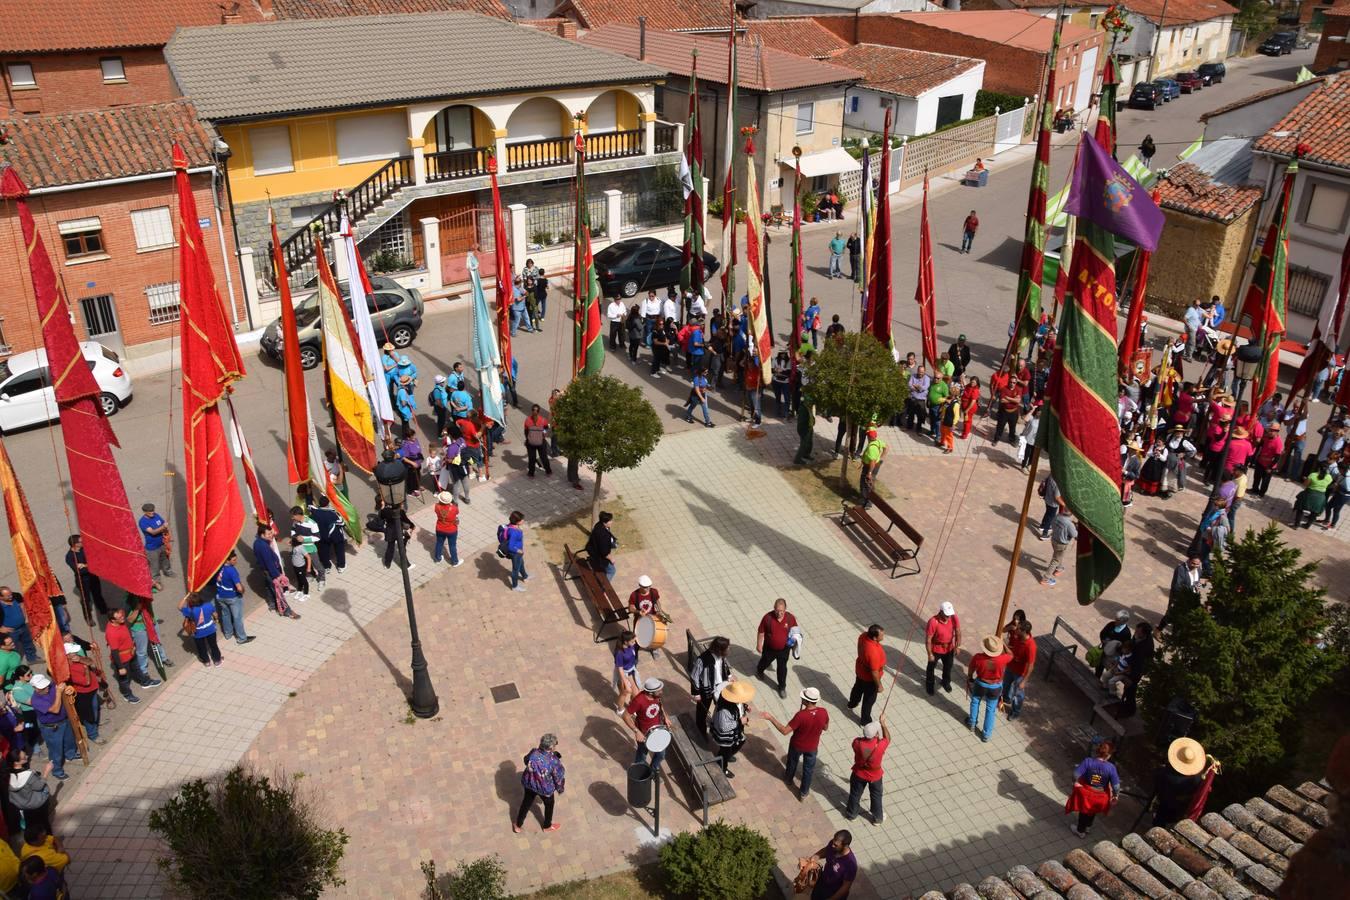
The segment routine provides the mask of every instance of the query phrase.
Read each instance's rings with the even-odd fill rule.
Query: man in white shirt
[[[609,350],[625,349],[626,345],[624,330],[624,324],[626,309],[623,301],[616,297],[611,299],[606,309],[606,314],[610,326],[609,343]]]
[[[649,290],[647,296],[642,302],[640,311],[644,319],[644,333],[643,342],[646,347],[651,348],[652,334],[660,319],[661,313],[661,303],[654,290]]]
[[[673,320],[678,323],[680,321],[679,308],[676,298],[675,292],[671,290],[662,304],[662,308],[661,319],[663,323],[667,320]]]
[[[690,312],[691,318],[697,318],[706,316],[707,312],[707,307],[704,297],[700,294],[693,294],[690,305]]]

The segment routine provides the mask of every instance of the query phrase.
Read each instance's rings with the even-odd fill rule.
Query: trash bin
[[[648,808],[652,804],[653,776],[653,771],[650,765],[644,762],[631,764],[627,770],[627,800],[631,807],[642,809]]]

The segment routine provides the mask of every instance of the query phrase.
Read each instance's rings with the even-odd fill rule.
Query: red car
[[[1172,77],[1179,85],[1181,93],[1186,94],[1200,91],[1204,85],[1204,80],[1197,72],[1182,72]]]

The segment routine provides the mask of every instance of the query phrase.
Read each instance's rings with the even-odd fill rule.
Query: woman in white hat
[[[444,550],[448,550],[448,559],[453,568],[461,565],[457,552],[459,510],[453,494],[442,489],[436,496],[434,511],[436,516],[435,543],[433,551],[433,562],[440,563]]]
[[[731,681],[722,688],[710,721],[710,734],[717,747],[717,754],[720,758],[723,772],[729,779],[735,777],[728,767],[745,742],[745,728],[748,723],[750,709],[749,704],[755,695],[755,685],[744,681]]]
[[[1154,787],[1156,801],[1153,825],[1167,827],[1185,818],[1205,780],[1204,774],[1210,764],[1203,747],[1198,741],[1183,736],[1172,741],[1167,750],[1167,763],[1155,770]]]

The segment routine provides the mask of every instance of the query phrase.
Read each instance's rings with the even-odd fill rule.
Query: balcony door
[[[478,146],[473,131],[473,109],[467,106],[456,106],[441,110],[434,119],[435,127],[436,152],[469,149]]]

